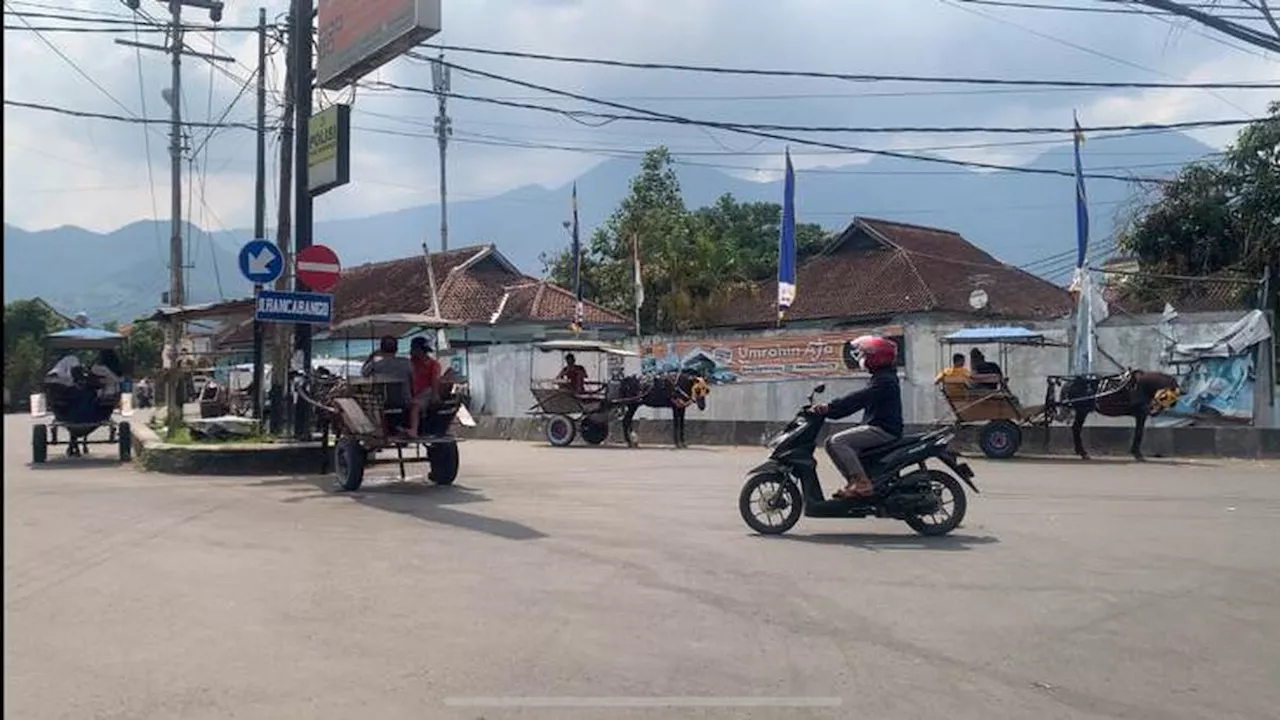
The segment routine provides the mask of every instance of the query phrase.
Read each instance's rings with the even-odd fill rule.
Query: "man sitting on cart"
[[[586,384],[588,376],[586,369],[576,363],[576,357],[571,353],[565,355],[565,365],[557,377],[558,382],[569,387],[572,393],[577,396],[586,395]]]
[[[973,376],[972,381],[975,387],[986,389],[999,389],[1003,380],[1002,370],[998,364],[987,360],[979,348],[973,348],[970,353],[970,357]]]
[[[438,405],[441,398],[441,365],[431,354],[432,350],[425,337],[416,337],[411,341],[410,358],[412,373],[411,384],[413,400],[411,404],[408,431],[410,437],[418,436],[421,417],[425,411]]]
[[[953,383],[966,384],[971,380],[972,374],[966,366],[966,356],[962,353],[957,353],[952,356],[952,365],[942,370],[935,378],[935,384]]]

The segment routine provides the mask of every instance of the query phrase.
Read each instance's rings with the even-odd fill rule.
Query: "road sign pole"
[[[312,201],[309,186],[308,150],[310,137],[309,124],[312,108],[313,78],[312,32],[314,25],[312,0],[292,0],[294,28],[290,41],[292,46],[294,67],[293,81],[296,85],[294,94],[295,106],[296,147],[294,160],[295,206],[294,248],[295,255],[310,246],[313,232]],[[300,351],[303,363],[302,372],[311,373],[311,325],[300,324],[295,326],[295,353]],[[294,410],[294,423],[295,437],[304,441],[310,437],[310,413],[306,403],[298,403]],[[310,289],[305,283],[297,278],[295,273],[295,291],[306,291]]]
[[[263,385],[264,369],[264,338],[263,323],[255,318],[253,324],[253,395],[252,399],[254,416],[260,423],[264,421],[263,405],[264,391]],[[254,298],[255,304],[263,288],[262,284],[254,284]]]

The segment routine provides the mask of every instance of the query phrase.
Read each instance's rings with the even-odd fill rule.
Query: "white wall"
[[[529,378],[553,378],[562,363],[560,353],[544,353],[526,345],[509,344],[470,352],[472,392],[482,413],[502,417],[525,417],[533,403]],[[901,371],[905,420],[913,424],[927,424],[951,417],[949,407],[933,382],[939,369],[948,363],[952,352],[968,353],[972,346],[940,347],[939,339],[961,328],[999,323],[964,322],[950,319],[917,316],[892,322],[906,328],[906,365]],[[864,386],[865,377],[835,379],[752,382],[713,386],[706,412],[691,411],[691,420],[786,421],[816,383],[825,381],[828,399]],[[1069,351],[1066,347],[1008,347],[1002,357],[995,345],[982,347],[987,356],[1002,366],[1011,388],[1026,406],[1042,404],[1046,376],[1067,374]],[[1124,365],[1169,371],[1160,361],[1166,341],[1159,326],[1160,316],[1114,317],[1098,328],[1099,348]],[[1181,317],[1174,325],[1174,338],[1180,342],[1206,342],[1219,336],[1243,313],[1220,313]],[[1269,375],[1260,374],[1256,416],[1259,426],[1277,426],[1276,409],[1266,404]],[[1043,332],[1049,340],[1065,343],[1069,340],[1069,320],[1016,324]],[[578,361],[585,366],[593,380],[607,376],[605,362],[588,353],[579,353]],[[1100,351],[1096,371],[1104,373],[1121,370]],[[668,411],[645,408],[636,416],[640,418],[668,419]],[[1091,417],[1091,424],[1127,424],[1130,420]],[[790,335],[832,333],[828,330],[796,330],[780,331]],[[626,373],[639,372],[638,358],[627,358]],[[633,338],[623,345],[637,350],[638,344]],[[645,339],[649,342],[666,342],[665,338]],[[735,335],[707,336],[707,340]]]

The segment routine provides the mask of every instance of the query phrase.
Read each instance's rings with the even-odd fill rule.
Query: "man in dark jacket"
[[[896,370],[897,348],[893,342],[882,337],[864,336],[850,342],[848,355],[872,375],[866,387],[825,404],[815,405],[813,412],[836,420],[862,410],[864,423],[835,433],[828,437],[825,447],[832,461],[847,481],[847,485],[834,495],[842,500],[869,496],[875,492],[858,456],[861,451],[893,442],[903,436],[903,417],[900,387]]]

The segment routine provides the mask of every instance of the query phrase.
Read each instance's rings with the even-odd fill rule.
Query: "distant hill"
[[[1071,178],[1028,174],[974,172],[962,168],[878,157],[867,164],[799,173],[797,192],[798,219],[838,230],[854,215],[862,215],[954,229],[1005,262],[1021,265],[1070,250],[1075,245],[1074,182]],[[168,222],[141,221],[104,235],[69,226],[34,233],[4,224],[4,300],[39,295],[66,312],[86,311],[96,320],[129,320],[153,310],[167,286]],[[559,188],[523,187],[486,200],[454,202],[449,206],[451,246],[491,242],[527,273],[541,274],[539,254],[568,244],[562,222],[569,216],[569,184]],[[439,206],[427,205],[373,216],[317,222],[316,239],[334,248],[347,266],[419,253],[424,236],[438,244]],[[1181,133],[1137,133],[1120,137],[1091,139],[1086,147],[1086,170],[1157,177],[1211,153],[1212,149]],[[189,302],[247,296],[250,285],[239,276],[235,253],[252,234],[244,229],[210,234],[197,228],[192,233]],[[617,207],[638,167],[638,160],[609,160],[578,177],[581,221],[587,234]],[[781,182],[758,183],[731,176],[714,167],[677,165],[687,205],[702,206],[728,192],[743,200],[781,201]],[[1088,182],[1092,237],[1096,243],[1112,235],[1115,212],[1132,197],[1127,183],[1095,180]],[[1073,161],[1070,146],[1041,154],[1029,167],[1071,170]],[[1035,268],[1055,280],[1062,280],[1063,264],[1049,263]]]

